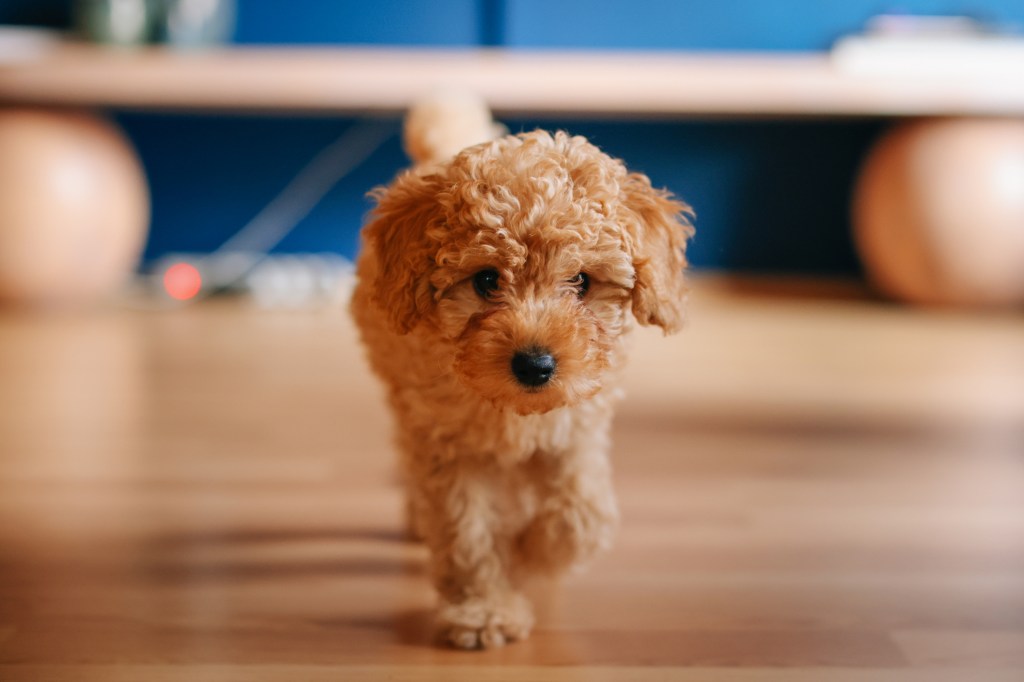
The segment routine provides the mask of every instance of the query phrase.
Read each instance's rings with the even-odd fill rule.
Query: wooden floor
[[[172,312],[109,311],[88,315],[0,314],[0,680],[129,681],[204,680],[595,680],[1020,682],[1024,677],[1024,315],[917,312],[877,303],[825,284],[790,286],[697,279],[688,331],[669,340],[646,332],[637,344],[629,394],[616,425],[615,459],[624,520],[617,546],[583,575],[535,589],[540,621],[532,639],[500,651],[462,653],[437,647],[431,638],[423,549],[403,539],[386,415],[342,311],[262,312],[225,300]]]

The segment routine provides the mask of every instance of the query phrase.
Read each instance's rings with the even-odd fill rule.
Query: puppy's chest
[[[570,408],[562,408],[545,414],[522,416],[507,412],[489,416],[491,425],[478,431],[476,440],[482,455],[493,459],[496,464],[511,466],[527,461],[537,453],[555,454],[567,451],[573,442],[573,420]]]
[[[571,447],[576,420],[574,413],[578,408],[560,408],[544,414],[530,415],[519,415],[507,410],[499,410],[482,399],[458,400],[450,395],[421,395],[418,401],[419,422],[431,441],[444,450],[444,454],[451,458],[480,458],[495,464],[511,466],[527,461],[537,452],[556,453],[566,451]]]
[[[510,465],[528,460],[537,452],[555,454],[567,451],[573,442],[573,430],[574,422],[572,408],[562,408],[545,414],[521,416],[507,413],[503,415],[505,421],[501,441],[496,444],[496,455],[499,459],[507,457]]]

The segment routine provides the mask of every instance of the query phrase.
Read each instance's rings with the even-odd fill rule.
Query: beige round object
[[[92,302],[115,289],[135,268],[149,225],[149,192],[143,170],[130,144],[114,124],[90,114],[0,108],[0,302],[33,304],[60,304]]]
[[[855,190],[853,218],[857,247],[870,278],[888,296],[915,303],[988,307],[1024,304],[1024,121],[999,119],[937,119],[904,124],[883,137],[869,155]]]

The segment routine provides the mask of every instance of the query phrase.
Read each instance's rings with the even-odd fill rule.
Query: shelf
[[[1024,115],[1024,75],[896,76],[864,75],[838,69],[826,54],[735,54],[564,52],[342,48],[242,47],[195,53],[183,53],[157,48],[126,52],[81,45],[61,45],[36,58],[0,64],[0,103],[145,109],[396,114],[418,96],[438,87],[462,87],[482,94],[499,113],[540,115],[795,116]]]

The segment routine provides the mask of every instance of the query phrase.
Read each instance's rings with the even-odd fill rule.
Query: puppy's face
[[[605,155],[582,138],[540,131],[506,138],[465,150],[445,165],[411,171],[377,193],[379,205],[364,234],[380,260],[372,295],[397,333],[421,333],[445,348],[454,376],[483,399],[522,414],[537,413],[576,403],[599,391],[618,339],[629,326],[629,316],[672,332],[681,324],[685,238],[692,232],[682,216],[688,207],[651,188],[645,176],[628,173],[621,163]]]

